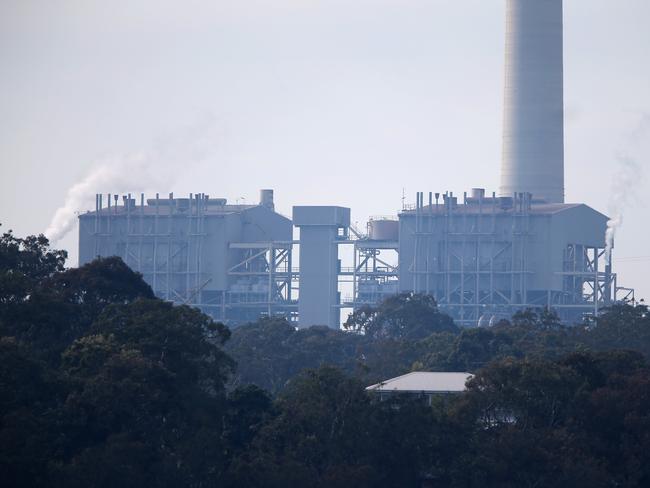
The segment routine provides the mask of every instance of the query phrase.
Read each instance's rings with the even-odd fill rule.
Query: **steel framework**
[[[371,239],[368,233],[363,233],[353,226],[349,226],[349,233],[350,239],[336,241],[338,245],[352,246],[352,266],[341,267],[339,273],[339,284],[351,284],[351,295],[347,296],[340,308],[357,308],[364,305],[377,305],[387,297],[398,293],[398,281],[399,271],[397,263],[397,257],[399,250],[399,245],[398,241]]]
[[[158,193],[145,214],[145,196],[141,193],[139,207],[130,194],[123,196],[121,206],[118,195],[108,194],[108,205],[103,206],[103,194],[96,195],[96,205],[92,226],[94,256],[118,255],[131,269],[140,273],[159,298],[179,304],[194,305],[214,318],[229,323],[256,320],[261,315],[273,316],[279,314],[295,320],[297,303],[293,296],[297,279],[297,270],[292,269],[292,242],[245,243],[229,243],[228,261],[236,263],[227,269],[228,287],[215,291],[205,289],[213,281],[209,271],[204,268],[203,261],[208,234],[206,227],[208,196],[204,194],[190,194],[188,199],[175,199],[171,192],[168,199],[161,199]]]
[[[242,259],[228,270],[228,274],[235,282],[225,294],[223,301],[225,305],[222,309],[222,314],[226,314],[226,309],[240,309],[239,315],[242,315],[241,309],[252,308],[256,309],[264,308],[267,316],[281,315],[291,320],[297,320],[297,302],[294,298],[298,276],[298,270],[292,267],[292,252],[295,241],[285,242],[251,243],[230,243],[229,248],[243,251]],[[256,320],[254,316],[246,320]]]
[[[441,307],[453,316],[461,325],[470,326],[485,320],[507,318],[520,309],[547,307],[556,311],[566,322],[577,321],[587,315],[597,316],[600,309],[621,298],[623,292],[634,293],[617,287],[616,276],[611,270],[611,263],[604,263],[605,249],[570,243],[564,252],[564,265],[559,274],[564,279],[561,289],[536,290],[531,285],[535,272],[529,262],[535,237],[531,227],[531,213],[532,197],[528,194],[517,194],[511,199],[512,210],[508,213],[506,225],[498,220],[504,218],[498,210],[503,201],[493,194],[491,199],[477,198],[472,211],[467,211],[468,199],[464,193],[461,212],[453,194],[440,195],[429,193],[429,206],[424,206],[424,193],[418,193],[414,208],[413,251],[409,269],[412,276],[412,291],[433,295]]]
[[[195,304],[201,291],[210,281],[202,268],[202,251],[207,197],[203,194],[190,195],[187,201],[187,211],[180,217],[170,204],[163,212],[159,194],[155,194],[155,214],[145,216],[144,194],[140,194],[140,205],[136,206],[131,194],[122,197],[123,205],[118,208],[119,196],[109,194],[107,207],[103,206],[103,195],[96,195],[96,211],[94,215],[94,256],[115,254],[134,270],[142,274],[158,296],[166,300],[186,304]],[[174,201],[173,193],[169,193],[169,201]]]

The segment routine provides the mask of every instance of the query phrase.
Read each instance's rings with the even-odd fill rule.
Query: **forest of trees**
[[[188,306],[176,306],[155,298],[150,287],[118,258],[103,258],[76,269],[65,269],[66,252],[52,249],[44,236],[19,238],[9,232],[0,236],[0,479],[4,487],[480,487],[650,487],[650,316],[645,306],[616,305],[588,324],[564,327],[550,310],[525,310],[489,329],[460,329],[438,307],[430,296],[398,294],[377,307],[362,308],[352,315],[341,332],[318,326],[299,330],[281,318],[267,318],[231,330]],[[430,406],[417,399],[400,397],[381,402],[365,391],[365,385],[414,370],[473,372],[466,394],[439,399]]]

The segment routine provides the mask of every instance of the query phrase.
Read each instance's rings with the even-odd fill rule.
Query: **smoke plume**
[[[617,232],[623,225],[623,215],[625,211],[636,197],[636,189],[643,180],[644,175],[642,169],[635,158],[628,151],[636,148],[638,153],[639,144],[646,140],[646,135],[650,127],[650,113],[642,112],[633,130],[626,134],[624,142],[627,151],[617,157],[618,167],[612,179],[608,210],[610,218],[607,224],[605,239],[606,243],[605,255],[606,263],[610,262],[612,252]]]
[[[614,245],[616,234],[623,224],[623,215],[625,210],[630,204],[635,195],[634,190],[641,179],[642,175],[641,169],[634,159],[626,155],[618,158],[619,167],[612,180],[609,208],[610,219],[607,224],[606,239],[605,260],[609,263]]]
[[[160,137],[150,150],[110,157],[97,162],[89,174],[68,189],[63,206],[57,209],[48,227],[44,233],[52,243],[62,240],[75,226],[77,212],[94,208],[94,198],[96,193],[134,193],[159,191],[168,188],[176,182],[180,173],[186,173],[192,166],[205,159],[211,152],[215,138],[213,132],[214,125],[211,120],[189,126],[170,136]]]

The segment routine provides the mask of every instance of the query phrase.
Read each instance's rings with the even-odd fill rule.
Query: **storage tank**
[[[371,218],[369,222],[369,238],[372,240],[393,241],[397,241],[399,237],[399,221],[393,217],[382,217],[378,218]]]
[[[268,208],[274,211],[274,191],[271,189],[261,189],[260,192],[260,205]]]
[[[472,188],[471,191],[471,198],[475,200],[481,200],[485,198],[485,189],[481,188]]]

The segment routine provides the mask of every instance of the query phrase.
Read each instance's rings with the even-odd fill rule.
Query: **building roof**
[[[472,202],[467,204],[459,203],[452,206],[452,213],[456,215],[473,215],[477,214],[490,215],[494,212],[497,215],[514,214],[517,210],[513,207],[502,208],[501,206],[493,204],[490,198],[490,201],[485,201],[482,205]],[[568,204],[556,203],[533,203],[528,210],[528,215],[551,215],[583,206],[585,204],[566,203]],[[448,211],[446,204],[440,203],[441,204],[425,205],[420,209],[420,214],[424,216],[431,215],[445,215]],[[416,209],[412,208],[407,208],[400,213],[400,215],[416,215]]]
[[[466,390],[465,384],[474,375],[464,372],[413,372],[408,374],[387,380],[367,387],[366,391],[405,393],[438,393],[461,392]]]
[[[154,205],[147,205],[143,206],[137,205],[128,208],[122,204],[115,206],[108,207],[104,206],[99,212],[92,211],[88,211],[79,215],[80,217],[89,216],[94,216],[97,212],[100,215],[111,215],[122,216],[128,213],[135,217],[140,215],[149,216],[159,215],[161,217],[165,217],[169,215],[182,216],[195,215],[196,211],[195,206],[190,210],[189,206],[170,206],[165,199],[165,203],[158,206]],[[259,205],[216,205],[210,204],[203,207],[203,215],[208,216],[220,216],[245,212],[262,206]]]

